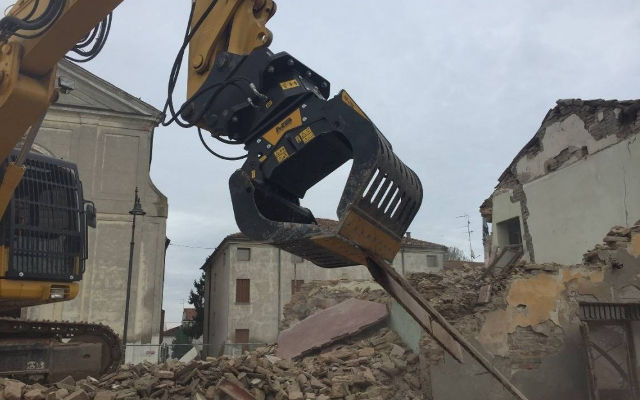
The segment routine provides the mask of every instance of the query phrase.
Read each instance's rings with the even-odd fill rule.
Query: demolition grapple
[[[183,116],[218,136],[226,136],[231,141],[244,143],[249,156],[243,166],[232,175],[229,182],[236,221],[241,231],[252,239],[266,241],[282,249],[307,259],[320,266],[329,268],[366,263],[367,254],[391,261],[400,248],[400,241],[421,205],[422,189],[418,176],[393,153],[392,146],[345,90],[328,100],[329,82],[287,53],[274,54],[263,47],[246,56],[222,53],[217,56],[213,70],[205,83],[193,97],[188,110]],[[300,201],[309,189],[350,159],[354,161],[337,210],[338,224],[318,224],[311,211],[301,206]]]
[[[366,265],[373,278],[456,360],[463,362],[463,349],[482,365],[508,390],[519,399],[526,400],[525,396],[418,293],[405,278],[394,270],[391,263],[400,248],[401,240],[421,205],[422,189],[419,179],[393,152],[391,145],[347,92],[341,91],[329,100],[329,82],[287,53],[274,54],[266,49],[272,35],[262,27],[276,9],[270,0],[256,0],[242,3],[253,7],[240,14],[249,20],[258,15],[257,23],[244,26],[259,30],[257,35],[239,35],[252,42],[252,37],[262,38],[264,44],[246,53],[219,51],[205,81],[191,94],[188,102],[182,109],[182,117],[225,142],[244,144],[249,156],[243,166],[232,175],[229,182],[236,221],[242,232],[254,240],[266,241],[284,250],[307,259],[321,267],[332,268],[358,264]],[[300,201],[308,190],[351,158],[352,166],[337,209],[338,224],[318,223],[310,210],[301,206]],[[233,28],[241,25],[233,23],[230,32],[253,32]],[[242,42],[231,38],[228,42],[230,48]],[[200,67],[200,58],[195,56],[195,65]],[[220,7],[230,4],[217,2]]]

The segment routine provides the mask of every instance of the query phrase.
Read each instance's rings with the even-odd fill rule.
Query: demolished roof
[[[520,159],[526,156],[532,157],[543,150],[542,140],[547,133],[547,128],[552,124],[563,121],[572,115],[576,115],[585,123],[585,128],[593,138],[597,141],[609,136],[616,135],[619,141],[638,133],[637,113],[640,109],[640,100],[627,100],[623,101],[598,99],[594,100],[570,99],[561,99],[556,102],[556,106],[547,113],[534,137],[521,149],[510,164],[500,176],[496,188],[508,187],[518,180],[516,165]],[[555,165],[551,170],[558,169]]]

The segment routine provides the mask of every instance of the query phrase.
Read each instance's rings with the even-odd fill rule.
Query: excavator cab
[[[87,217],[81,184],[75,164],[41,155],[30,153],[25,160],[25,174],[17,187],[0,224],[0,310],[18,309],[22,307],[72,299],[78,294],[77,281],[81,281],[87,256]],[[4,164],[4,168],[18,156],[15,151]]]
[[[243,143],[248,153],[246,163],[232,175],[229,183],[236,221],[242,232],[254,239],[266,241],[289,252],[305,258],[322,267],[332,268],[366,263],[366,257],[371,254],[391,262],[399,249],[401,239],[419,209],[422,198],[422,187],[417,175],[395,155],[389,142],[347,92],[343,90],[329,100],[329,82],[286,52],[274,54],[267,48],[259,48],[246,56],[224,53],[218,54],[213,71],[201,88],[193,97],[183,117],[218,136],[226,136],[231,141]],[[300,201],[308,190],[349,160],[354,160],[337,209],[338,226],[319,225],[311,211],[301,206]]]

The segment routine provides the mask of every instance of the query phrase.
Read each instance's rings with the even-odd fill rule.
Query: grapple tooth
[[[310,121],[285,133],[273,148],[287,148],[287,155],[284,159],[257,165],[255,160],[263,156],[250,153],[248,162],[230,178],[230,187],[236,220],[242,232],[253,239],[266,241],[284,250],[305,258],[322,267],[331,268],[366,263],[367,253],[391,261],[398,252],[402,238],[419,209],[422,199],[422,189],[418,176],[394,154],[391,145],[346,92],[342,91],[331,100],[312,99],[305,102],[302,119]],[[354,161],[337,209],[339,221],[335,226],[318,225],[309,210],[298,205],[307,190],[336,169],[349,159]],[[307,129],[313,129],[313,139],[302,145],[299,135]],[[261,169],[257,180],[256,168]]]

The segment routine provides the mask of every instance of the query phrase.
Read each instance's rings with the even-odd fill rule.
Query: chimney
[[[409,238],[410,240],[411,236],[411,232],[407,231],[405,235],[407,237],[405,238]]]

